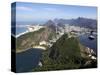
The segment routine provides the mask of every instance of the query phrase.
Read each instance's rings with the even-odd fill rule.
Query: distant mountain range
[[[54,19],[54,22],[59,23],[65,24],[74,25],[82,27],[92,28],[94,28],[92,29],[97,28],[97,21],[98,20],[85,18],[79,17],[75,19]]]
[[[55,24],[55,23],[59,26],[64,26],[65,24],[68,25],[66,24],[77,26],[84,27],[88,28],[97,29],[97,19],[93,19],[89,18],[91,19],[87,18],[79,17],[75,19],[64,19],[62,18],[58,19],[60,18],[56,18],[53,20],[47,20],[46,22],[46,20],[42,22],[43,21],[39,22],[41,21],[33,22],[29,23],[31,22],[26,23],[28,22],[17,22],[12,21],[11,24],[12,22],[12,27],[16,25],[16,23],[18,23],[19,26],[20,24],[23,25],[29,24],[36,25],[34,24],[46,25],[50,25],[51,27],[51,24],[54,28]]]
[[[68,24],[68,25],[74,25],[74,26],[86,27],[86,28],[96,29],[97,28],[97,20],[94,19],[82,18],[82,17],[79,17],[75,19],[58,19],[57,18],[53,20],[48,20],[44,25],[49,25],[53,27],[55,27],[57,24],[58,26],[64,26],[66,24],[66,25]],[[56,24],[56,25],[55,25]]]

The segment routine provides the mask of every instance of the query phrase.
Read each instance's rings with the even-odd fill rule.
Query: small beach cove
[[[46,50],[46,47],[40,46],[36,45],[38,46],[32,46],[34,47],[30,48],[23,50],[25,49],[21,50],[16,50],[16,53],[20,53],[24,52],[33,48],[33,49],[37,49]]]

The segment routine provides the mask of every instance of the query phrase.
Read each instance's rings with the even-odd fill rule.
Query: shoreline
[[[42,27],[38,28],[40,27],[35,27],[35,29],[30,29],[30,26],[27,26],[27,30],[26,31],[21,33],[17,35],[16,34],[16,38],[20,37],[20,36],[30,32],[34,32],[39,30],[40,29],[45,27]],[[34,27],[33,25],[32,27]]]
[[[42,49],[42,50],[46,50],[46,47],[40,46],[33,46],[33,48]]]
[[[17,35],[16,34],[16,38],[20,37],[20,36],[25,34],[30,32],[28,31],[28,29],[27,31],[21,33]]]
[[[35,49],[40,49],[44,51],[45,49],[46,51],[46,48],[42,46],[34,46],[32,47],[33,49],[37,48]],[[29,49],[21,50],[16,51],[16,53],[21,53],[26,51],[30,49],[32,48],[28,48]]]

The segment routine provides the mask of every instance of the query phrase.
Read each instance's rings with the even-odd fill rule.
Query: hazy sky
[[[31,22],[40,21],[44,21],[46,20],[58,18],[69,19],[80,17],[83,17],[96,19],[97,17],[97,8],[95,7],[79,6],[75,6],[69,5],[71,6],[67,5],[61,5],[47,4],[32,3],[27,3],[17,2],[16,7],[16,21],[19,22],[17,21],[25,22],[29,22],[33,21]]]

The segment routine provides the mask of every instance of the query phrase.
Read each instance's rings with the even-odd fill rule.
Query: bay
[[[42,49],[40,49],[32,48],[24,52],[18,53],[16,53],[16,72],[28,72],[34,68],[37,67],[40,60],[42,56]]]

